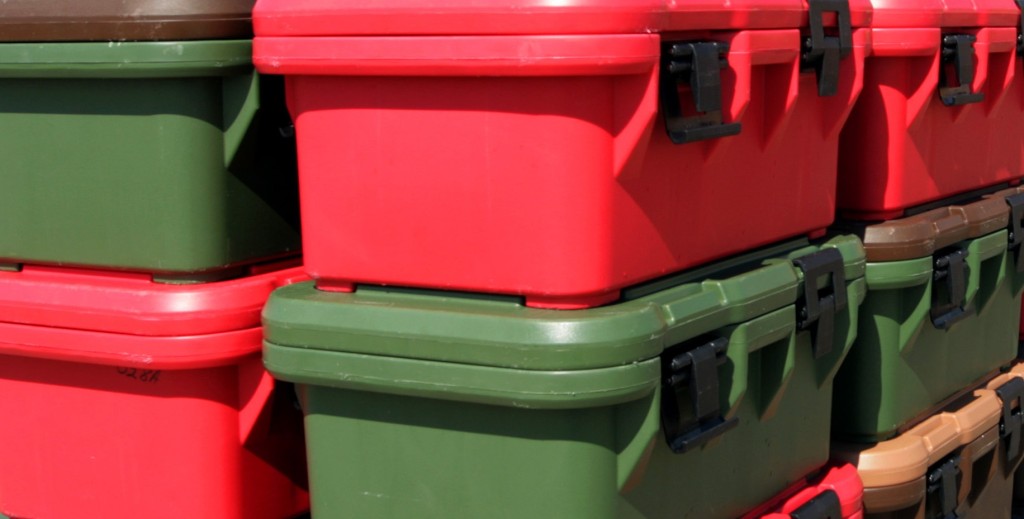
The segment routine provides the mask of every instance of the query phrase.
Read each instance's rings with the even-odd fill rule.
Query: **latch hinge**
[[[1016,0],[1016,4],[1021,12],[1021,16],[1019,20],[1017,40],[1017,53],[1018,57],[1024,56],[1024,0]]]
[[[849,4],[848,0],[808,0],[810,36],[805,40],[802,58],[802,68],[815,70],[818,84],[818,95],[823,96],[834,96],[838,90],[840,60],[846,58],[852,51],[852,29]],[[824,13],[835,12],[837,21],[836,36],[826,35],[824,24]]]
[[[834,490],[829,489],[824,491],[798,508],[789,513],[790,519],[843,519],[840,499]]]
[[[698,447],[738,425],[738,418],[724,419],[720,407],[718,366],[726,362],[727,338],[720,337],[707,340],[692,341],[669,348],[662,354],[662,389],[661,416],[667,443],[674,453],[682,453]],[[689,405],[684,409],[681,404],[687,401],[679,396],[683,392],[687,392]]]
[[[1010,206],[1011,212],[1008,227],[1008,250],[1013,252],[1017,272],[1024,272],[1024,256],[1021,245],[1024,244],[1024,193],[1019,193],[1005,197],[1006,203]]]
[[[961,248],[955,247],[936,254],[933,258],[933,275],[932,304],[930,315],[933,325],[940,329],[947,329],[960,320],[969,315],[969,310],[965,307],[966,297],[966,283],[968,272],[966,260],[968,252]],[[945,292],[947,301],[943,302],[942,292]],[[945,282],[940,288],[939,282]]]
[[[966,34],[943,34],[941,57],[941,75],[939,89],[940,99],[945,106],[956,106],[980,102],[984,99],[984,94],[980,92],[970,92],[975,72],[973,64],[975,36]]]
[[[1015,377],[998,388],[996,392],[1003,404],[1002,415],[999,427],[1001,438],[1006,441],[1007,461],[1011,463],[1017,458],[1021,451],[1020,444],[1020,436],[1024,419],[1024,379]]]
[[[951,456],[929,471],[926,478],[926,490],[929,509],[937,511],[940,515],[935,516],[944,519],[953,519],[957,517],[956,510],[958,502],[958,494],[961,457],[957,454]]]
[[[721,69],[727,62],[725,57],[728,51],[726,42],[667,42],[663,44],[659,85],[661,105],[669,138],[674,144],[679,144],[739,134],[741,128],[740,123],[723,123]],[[680,99],[679,86],[686,82],[690,88],[695,112],[685,116]]]
[[[803,330],[814,328],[812,339],[813,354],[815,359],[821,358],[831,352],[835,338],[835,319],[837,314],[846,309],[847,299],[843,257],[837,249],[829,248],[792,260],[803,273],[804,292],[797,304],[798,329]],[[828,276],[824,283],[820,283],[823,276]]]

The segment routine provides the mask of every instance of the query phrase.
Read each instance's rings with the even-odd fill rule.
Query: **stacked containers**
[[[892,439],[871,445],[857,444],[837,444],[834,455],[857,464],[864,483],[864,509],[866,518],[895,518],[922,519],[934,517],[1010,517],[1015,471],[1020,464],[1021,399],[1024,394],[1024,369],[1017,367],[1011,373],[997,377],[986,386],[953,402],[946,408]]]
[[[275,376],[298,383],[307,426],[314,513],[319,517],[363,516],[476,517],[498,510],[515,517],[734,517],[762,509],[795,485],[804,485],[828,462],[830,383],[852,337],[860,293],[861,244],[848,236],[810,247],[771,244],[801,236],[818,237],[833,220],[838,134],[861,87],[867,3],[783,0],[667,4],[649,0],[522,1],[497,5],[464,0],[359,2],[260,0],[254,11],[254,59],[260,72],[284,74],[300,159],[305,267],[316,281],[276,291],[265,312],[265,363]],[[857,496],[845,494],[839,512],[855,518]]]
[[[497,5],[463,0],[358,2],[260,0],[254,11],[254,60],[263,73],[286,74],[288,103],[296,125],[301,168],[306,268],[323,290],[350,291],[359,284],[390,285],[525,296],[527,306],[566,309],[596,306],[618,300],[622,288],[795,236],[817,235],[833,221],[838,134],[860,89],[866,39],[867,3],[787,0],[666,4],[652,0],[517,1]]]
[[[866,226],[862,232],[868,261],[866,275],[869,291],[861,316],[857,341],[837,378],[834,418],[834,433],[848,440],[869,442],[888,439],[912,422],[927,416],[948,399],[977,386],[1016,358],[1021,296],[1024,279],[1016,265],[1019,246],[1009,249],[1010,207],[1007,201],[1018,195],[1018,189],[1007,189],[970,204],[948,206],[897,220]]]
[[[275,290],[264,312],[264,363],[275,377],[297,383],[306,421],[312,511],[315,517],[480,517],[498,509],[507,517],[671,517],[734,518],[751,511],[823,467],[828,460],[832,378],[854,337],[857,309],[864,292],[862,248],[857,238],[838,237],[821,246],[790,247],[696,273],[693,277],[630,290],[624,303],[570,312],[526,307],[512,298],[362,286],[352,294],[318,291],[310,281]],[[804,331],[799,316],[817,312],[821,317]],[[839,507],[855,515],[856,506]]]
[[[302,453],[301,419],[286,389],[261,368],[259,312],[271,289],[302,277],[295,261],[279,263],[276,258],[296,255],[299,247],[294,155],[280,81],[256,77],[251,64],[251,1],[181,2],[82,2],[13,0],[4,2],[0,19],[0,116],[3,189],[0,196],[0,284],[0,406],[9,420],[0,441],[5,476],[0,477],[0,512],[14,518],[140,517],[283,518],[308,509]]]
[[[890,219],[904,214],[907,209],[939,201],[952,196],[1020,180],[1024,173],[1024,144],[1019,137],[1019,122],[1024,115],[1024,84],[1016,43],[1022,14],[1013,0],[916,0],[912,2],[874,2],[870,51],[865,66],[864,90],[841,136],[838,206],[847,217],[865,220]]]
[[[193,281],[239,274],[244,265],[299,252],[294,142],[280,133],[290,125],[278,79],[259,79],[252,69],[248,17],[252,2],[80,2],[16,0],[4,3],[0,26],[0,118],[5,186],[0,193],[0,219],[18,224],[0,226],[0,262],[11,269],[21,264],[48,264],[149,272],[159,279]]]

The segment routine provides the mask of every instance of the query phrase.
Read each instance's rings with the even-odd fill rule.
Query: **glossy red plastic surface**
[[[572,0],[553,2],[546,0],[520,0],[513,2],[497,2],[485,0],[377,0],[370,2],[359,0],[259,0],[254,10],[254,25],[257,35],[265,36],[427,35],[591,34],[610,33],[637,33],[658,31],[669,24],[676,30],[742,28],[786,28],[798,26],[806,15],[804,0],[742,0],[727,2],[720,0]]]
[[[841,135],[838,200],[841,211],[851,218],[884,219],[900,216],[907,208],[994,185],[1017,182],[1024,174],[1024,142],[1019,125],[1024,113],[1024,70],[1015,50],[1021,14],[1013,0],[968,1],[964,0],[920,0],[913,2],[874,2],[872,42],[865,68],[864,89]],[[972,91],[984,94],[982,102],[946,107],[938,95],[943,65],[941,58],[941,39],[947,34],[965,34],[975,36]]]
[[[260,312],[267,296],[273,289],[305,278],[301,268],[283,268],[222,282],[198,284],[168,284],[152,282],[148,274],[122,273],[25,265],[20,272],[0,271],[0,322],[13,323],[148,336],[187,336],[252,328],[260,325]]]
[[[863,515],[863,498],[864,488],[855,466],[851,464],[844,464],[839,466],[831,467],[824,474],[815,480],[808,482],[803,482],[779,498],[744,516],[743,519],[792,519],[791,514],[826,491],[832,490],[839,498],[842,519],[861,519]]]
[[[269,292],[277,286],[302,279],[301,269],[295,268],[225,282],[183,286],[158,285],[137,276],[27,268],[23,273],[0,273],[0,407],[0,415],[7,417],[0,433],[0,513],[16,518],[253,518],[282,519],[308,508],[301,423],[288,391],[275,391],[275,382],[263,369],[260,355],[262,336],[258,315]],[[24,312],[12,312],[20,298],[26,303]]]
[[[516,7],[472,0],[427,3],[394,0],[381,3],[262,0],[255,9],[254,61],[263,73],[287,74],[287,95],[298,138],[305,264],[323,290],[349,290],[359,282],[524,295],[527,305],[558,308],[590,307],[617,299],[620,288],[788,238],[817,233],[833,222],[838,135],[860,88],[867,32],[854,30],[854,51],[842,62],[837,96],[818,97],[815,73],[801,70],[800,55],[807,22],[806,4],[787,0],[748,2],[525,2]],[[677,145],[668,140],[658,106],[658,68],[662,39],[728,42],[728,63],[722,73],[723,120],[743,124],[739,135]],[[854,21],[866,21],[868,11],[855,9]]]

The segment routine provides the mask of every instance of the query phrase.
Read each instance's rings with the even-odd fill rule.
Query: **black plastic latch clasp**
[[[843,519],[841,504],[838,494],[833,490],[829,489],[824,491],[798,508],[789,513],[791,519]]]
[[[725,58],[729,48],[725,42],[703,42],[667,42],[663,44],[659,85],[661,105],[665,120],[666,130],[673,143],[679,144],[740,134],[741,123],[723,123],[721,69],[727,62]],[[694,113],[684,115],[678,87],[683,83],[688,83],[692,94]]]
[[[1024,56],[1024,0],[1016,0],[1016,4],[1021,12],[1021,16],[1019,20],[1017,40],[1017,48],[1016,48],[1018,57]]]
[[[718,366],[725,363],[728,340],[720,337],[708,340],[698,340],[695,347],[693,341],[681,344],[665,350],[662,356],[662,386],[661,417],[667,443],[673,452],[684,453],[701,445],[738,425],[738,418],[724,419],[720,411]],[[689,394],[689,404],[685,409],[680,405],[685,401],[679,397],[684,390]]]
[[[961,457],[957,454],[948,458],[943,462],[929,471],[926,478],[926,490],[929,509],[936,511],[940,515],[934,515],[943,519],[953,519],[957,518],[956,510],[958,501],[958,494]]]
[[[1009,205],[1011,212],[1008,227],[1008,251],[1013,251],[1017,272],[1024,272],[1024,256],[1021,245],[1024,244],[1024,192],[1005,197],[1005,202]]]
[[[968,311],[965,306],[966,296],[966,283],[968,271],[968,267],[965,260],[968,255],[966,250],[959,248],[953,248],[937,254],[933,257],[933,277],[932,304],[930,315],[933,325],[937,328],[945,330],[951,327],[955,323],[969,315]],[[940,288],[937,284],[942,281],[947,301],[943,302]]]
[[[943,34],[941,55],[942,61],[939,94],[943,104],[947,106],[956,106],[980,102],[984,99],[984,94],[980,92],[971,92],[971,86],[973,82],[975,73],[973,60],[975,36],[966,34]]]
[[[847,57],[852,51],[853,44],[849,0],[808,0],[810,37],[805,40],[802,58],[802,68],[815,70],[817,79],[819,96],[834,96],[838,90],[840,60]],[[836,35],[826,35],[824,24],[824,13],[835,12],[837,20]]]
[[[793,262],[803,273],[804,292],[797,304],[797,325],[800,330],[806,330],[815,327],[812,337],[813,354],[815,359],[821,358],[831,352],[833,347],[836,315],[847,307],[847,299],[843,257],[837,249],[828,248],[793,260]],[[830,277],[824,284],[820,283],[823,276]]]
[[[1021,441],[1020,437],[1024,418],[1024,379],[1015,377],[998,388],[996,392],[1003,404],[1002,415],[1000,423],[1000,436],[1006,443],[1007,461],[1011,463],[1017,458],[1021,451],[1020,445]]]

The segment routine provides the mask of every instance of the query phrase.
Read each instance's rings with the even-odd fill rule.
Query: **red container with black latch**
[[[841,135],[838,204],[844,217],[878,221],[903,216],[906,210],[974,192],[992,191],[1019,182],[1024,173],[1024,136],[1019,127],[1024,114],[1024,71],[1018,45],[1022,15],[1014,0],[920,0],[893,2],[873,0],[870,49],[865,64],[864,89]]]
[[[622,288],[790,238],[818,234],[833,222],[839,133],[860,90],[871,8],[867,0],[765,0],[678,2],[647,0],[598,0],[487,2],[464,0],[259,0],[254,10],[254,62],[263,74],[285,74],[288,103],[297,129],[305,266],[322,290],[350,291],[360,284],[407,286],[524,296],[527,306],[568,309],[595,306],[616,300]]]

